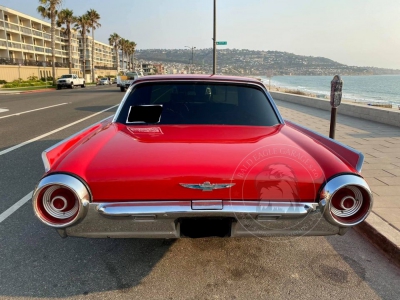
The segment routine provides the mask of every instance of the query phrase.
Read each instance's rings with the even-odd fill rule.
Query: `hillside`
[[[394,74],[400,74],[400,70],[383,69],[381,68],[348,66],[323,57],[302,56],[286,52],[274,51],[261,51],[242,49],[218,49],[217,56],[218,73],[238,75],[240,74],[265,75],[270,71],[275,75],[330,75],[338,73],[344,75],[371,75]],[[140,60],[153,62],[189,64],[191,61],[191,50],[187,49],[146,49],[144,50],[137,50],[135,56]],[[194,69],[207,73],[211,73],[212,63],[212,49],[196,49],[194,52]]]

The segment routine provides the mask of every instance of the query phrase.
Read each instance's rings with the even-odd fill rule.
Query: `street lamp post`
[[[213,19],[213,75],[217,74],[216,73],[217,56],[216,49],[216,0],[214,0],[214,4]]]
[[[191,61],[191,67],[193,67],[194,61],[194,49],[196,49],[196,47],[194,47],[184,46],[186,47],[190,49],[191,49],[191,58],[192,56]],[[190,69],[189,72],[190,74]]]

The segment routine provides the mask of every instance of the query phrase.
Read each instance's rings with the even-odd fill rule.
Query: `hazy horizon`
[[[324,57],[343,64],[353,66],[400,69],[400,40],[399,36],[400,24],[400,2],[396,0],[337,0],[333,2],[313,0],[283,0],[278,2],[270,0],[217,0],[217,41],[228,41],[228,46],[218,46],[218,49],[240,49],[289,52],[298,55]],[[101,27],[95,31],[95,39],[108,44],[109,35],[115,32],[124,38],[135,41],[138,49],[182,49],[189,46],[205,49],[212,47],[213,22],[213,0],[170,0],[166,1],[158,0],[118,0],[110,1],[88,0],[63,0],[63,8],[72,9],[77,16],[92,8],[98,11],[101,17]],[[39,1],[33,0],[13,0],[6,3],[0,0],[0,5],[7,7],[37,18],[42,19],[36,11]]]

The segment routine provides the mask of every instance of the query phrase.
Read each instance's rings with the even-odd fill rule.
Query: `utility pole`
[[[213,28],[213,75],[217,74],[216,73],[217,58],[216,47],[216,0],[214,0],[214,7]]]
[[[191,63],[189,63],[190,68],[193,69],[194,61],[194,49],[196,49],[196,47],[194,47],[184,46],[186,47],[190,49],[191,49],[191,58],[192,56],[191,61]],[[189,72],[190,74],[190,70],[189,68]]]

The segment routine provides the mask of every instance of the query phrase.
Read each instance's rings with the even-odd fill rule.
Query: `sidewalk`
[[[335,139],[364,153],[365,159],[361,173],[369,184],[374,195],[373,209],[367,220],[354,228],[364,235],[398,264],[400,264],[400,128],[371,121],[341,115],[339,106],[338,111]],[[277,105],[284,118],[303,125],[324,135],[329,136],[330,112],[275,99]]]

